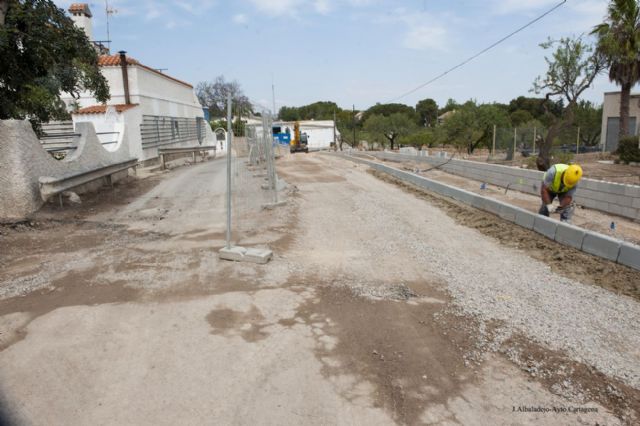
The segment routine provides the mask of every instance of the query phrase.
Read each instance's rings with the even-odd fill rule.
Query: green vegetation
[[[619,156],[621,162],[628,164],[631,162],[640,162],[640,153],[639,140],[638,136],[629,136],[622,138],[619,142],[618,148],[616,152]]]
[[[417,128],[414,117],[404,113],[396,112],[387,116],[379,114],[371,115],[364,123],[364,129],[370,136],[373,141],[385,147],[387,140],[390,145],[390,149],[394,150],[394,144],[399,137],[407,136],[414,132]]]
[[[538,94],[544,94],[546,100],[555,99],[567,104],[558,117],[549,110],[548,102],[543,104],[545,111],[545,118],[551,124],[546,136],[540,145],[540,151],[537,164],[539,170],[547,170],[551,164],[551,150],[555,140],[561,135],[563,131],[573,125],[575,118],[575,110],[581,95],[592,84],[594,79],[604,68],[605,64],[602,56],[581,38],[566,37],[556,41],[550,40],[540,45],[543,49],[552,49],[551,55],[545,57],[548,67],[544,76],[540,76],[534,81],[532,91]]]
[[[492,148],[494,125],[509,142],[509,148],[512,144],[514,127],[524,130],[518,134],[518,144],[533,144],[533,128],[537,129],[537,144],[546,133],[546,127],[561,117],[565,110],[562,99],[553,100],[520,96],[507,104],[494,103],[480,104],[473,99],[460,104],[451,98],[442,109],[431,98],[418,102],[415,108],[402,104],[377,104],[365,111],[355,111],[339,108],[335,103],[326,101],[299,107],[283,107],[280,111],[280,119],[284,121],[307,120],[332,120],[335,112],[337,128],[341,136],[339,148],[344,144],[354,147],[366,140],[370,149],[374,144],[381,148],[387,147],[410,146],[420,149],[424,146],[450,145],[470,154],[479,148]],[[556,133],[552,142],[553,146],[564,145],[575,146],[578,125],[580,129],[580,144],[590,146],[599,143],[602,107],[586,101],[579,101],[574,108],[574,120]],[[442,124],[437,124],[437,116],[454,110]]]
[[[0,3],[5,14],[4,21],[0,20],[0,109],[0,119],[29,119],[37,131],[39,123],[54,120],[69,119],[65,103],[60,98],[61,93],[68,93],[75,97],[79,97],[79,93],[86,90],[92,93],[99,102],[106,102],[110,96],[107,82],[99,70],[97,53],[83,31],[75,27],[72,20],[50,0],[19,1],[15,0],[5,0]]]

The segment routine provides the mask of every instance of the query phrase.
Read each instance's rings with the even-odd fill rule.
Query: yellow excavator
[[[299,122],[294,122],[294,133],[293,137],[290,142],[290,153],[303,152],[308,153],[308,134],[300,132],[300,126]]]

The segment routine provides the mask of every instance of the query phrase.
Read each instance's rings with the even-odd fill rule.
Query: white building
[[[208,123],[204,119],[204,112],[194,92],[192,85],[147,66],[129,56],[123,51],[113,55],[100,55],[99,66],[109,85],[111,97],[106,106],[99,103],[89,92],[81,93],[78,99],[68,96],[62,98],[71,110],[74,123],[90,121],[95,125],[96,131],[107,149],[111,146],[115,150],[124,134],[128,139],[132,156],[144,161],[156,158],[159,147],[172,147],[202,145],[214,145],[216,141]],[[87,32],[88,37],[92,40],[91,27],[91,13],[87,4],[74,4],[68,9],[74,21]]]
[[[334,140],[339,141],[340,135],[339,131],[335,128],[333,120],[308,120],[306,121],[299,121],[301,133],[306,133],[308,137],[308,147],[312,150],[316,150],[329,149]],[[292,138],[293,136],[293,131],[295,122],[274,122],[274,128],[279,128],[281,133],[287,133],[288,128]],[[335,129],[335,136],[334,133],[334,127]]]
[[[620,104],[621,92],[606,92],[604,98],[601,131],[601,144],[607,152],[612,152],[617,149],[619,140],[620,116]],[[631,94],[629,104],[629,135],[638,135],[638,128],[640,113],[640,94]]]

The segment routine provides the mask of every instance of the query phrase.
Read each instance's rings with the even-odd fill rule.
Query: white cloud
[[[320,14],[324,15],[328,14],[331,10],[332,6],[329,0],[315,0],[313,5],[315,10]]]
[[[237,14],[233,16],[232,21],[237,24],[241,25],[245,25],[248,23],[248,19],[246,15],[242,14]]]
[[[422,50],[437,50],[444,51],[448,49],[449,41],[449,34],[446,28],[448,24],[456,19],[451,16],[446,15],[438,16],[425,12],[417,12],[398,7],[391,15],[381,17],[377,20],[382,23],[392,23],[395,27],[406,29],[402,38],[402,46],[409,49]]]
[[[276,16],[281,16],[285,15],[292,16],[298,15],[301,8],[305,6],[306,0],[249,0],[250,3],[259,11],[273,17]]]
[[[444,27],[440,26],[424,25],[415,25],[410,27],[403,40],[403,46],[410,49],[423,50],[431,49],[436,50],[445,50],[447,39],[447,33]]]

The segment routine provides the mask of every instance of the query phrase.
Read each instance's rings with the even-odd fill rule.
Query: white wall
[[[128,69],[129,90],[131,103],[139,105],[118,115],[118,122],[123,123],[128,136],[131,155],[143,161],[157,157],[157,148],[149,148],[143,149],[140,131],[143,115],[152,115],[191,118],[204,117],[204,112],[195,95],[193,88],[184,84],[139,66],[129,64]],[[101,67],[102,72],[109,84],[111,97],[107,104],[125,104],[124,87],[122,77],[122,69],[118,66]],[[108,123],[105,114],[74,114],[73,118],[74,122],[93,122],[98,132],[107,131],[115,126]],[[98,104],[97,100],[89,93],[85,91],[77,101],[81,108]],[[215,137],[207,123],[205,138],[203,145],[215,145]],[[173,144],[164,147],[193,145],[193,141],[179,144]],[[73,98],[68,95],[62,98],[68,105],[72,102]]]
[[[601,146],[605,144],[607,135],[607,126],[608,118],[619,117],[620,107],[620,92],[609,92],[604,94],[603,110],[601,128]],[[629,106],[629,113],[630,117],[636,117],[636,126],[640,126],[640,94],[633,94],[630,99]],[[636,135],[638,132],[636,128]]]
[[[82,15],[79,16],[71,14],[71,18],[76,26],[84,30],[85,33],[90,41],[94,41],[92,29],[92,18]]]
[[[141,67],[130,65],[128,69],[129,90],[131,102],[140,106],[144,115],[158,115],[193,118],[205,116],[201,106],[196,97],[193,88]],[[121,68],[117,66],[101,67],[101,71],[109,85],[111,97],[107,104],[125,104],[125,99]],[[85,107],[98,104],[97,100],[89,92],[83,92],[77,101],[81,107]],[[61,98],[69,105],[73,100],[72,96],[67,95]]]
[[[331,120],[312,121],[299,121],[301,133],[305,133],[309,136],[308,143],[308,147],[314,149],[325,149],[330,147],[330,145],[334,140],[334,122]],[[288,127],[290,130],[293,138],[294,122],[277,122],[273,124],[276,125],[281,126],[283,130]],[[339,139],[340,133],[336,128],[336,139]]]

